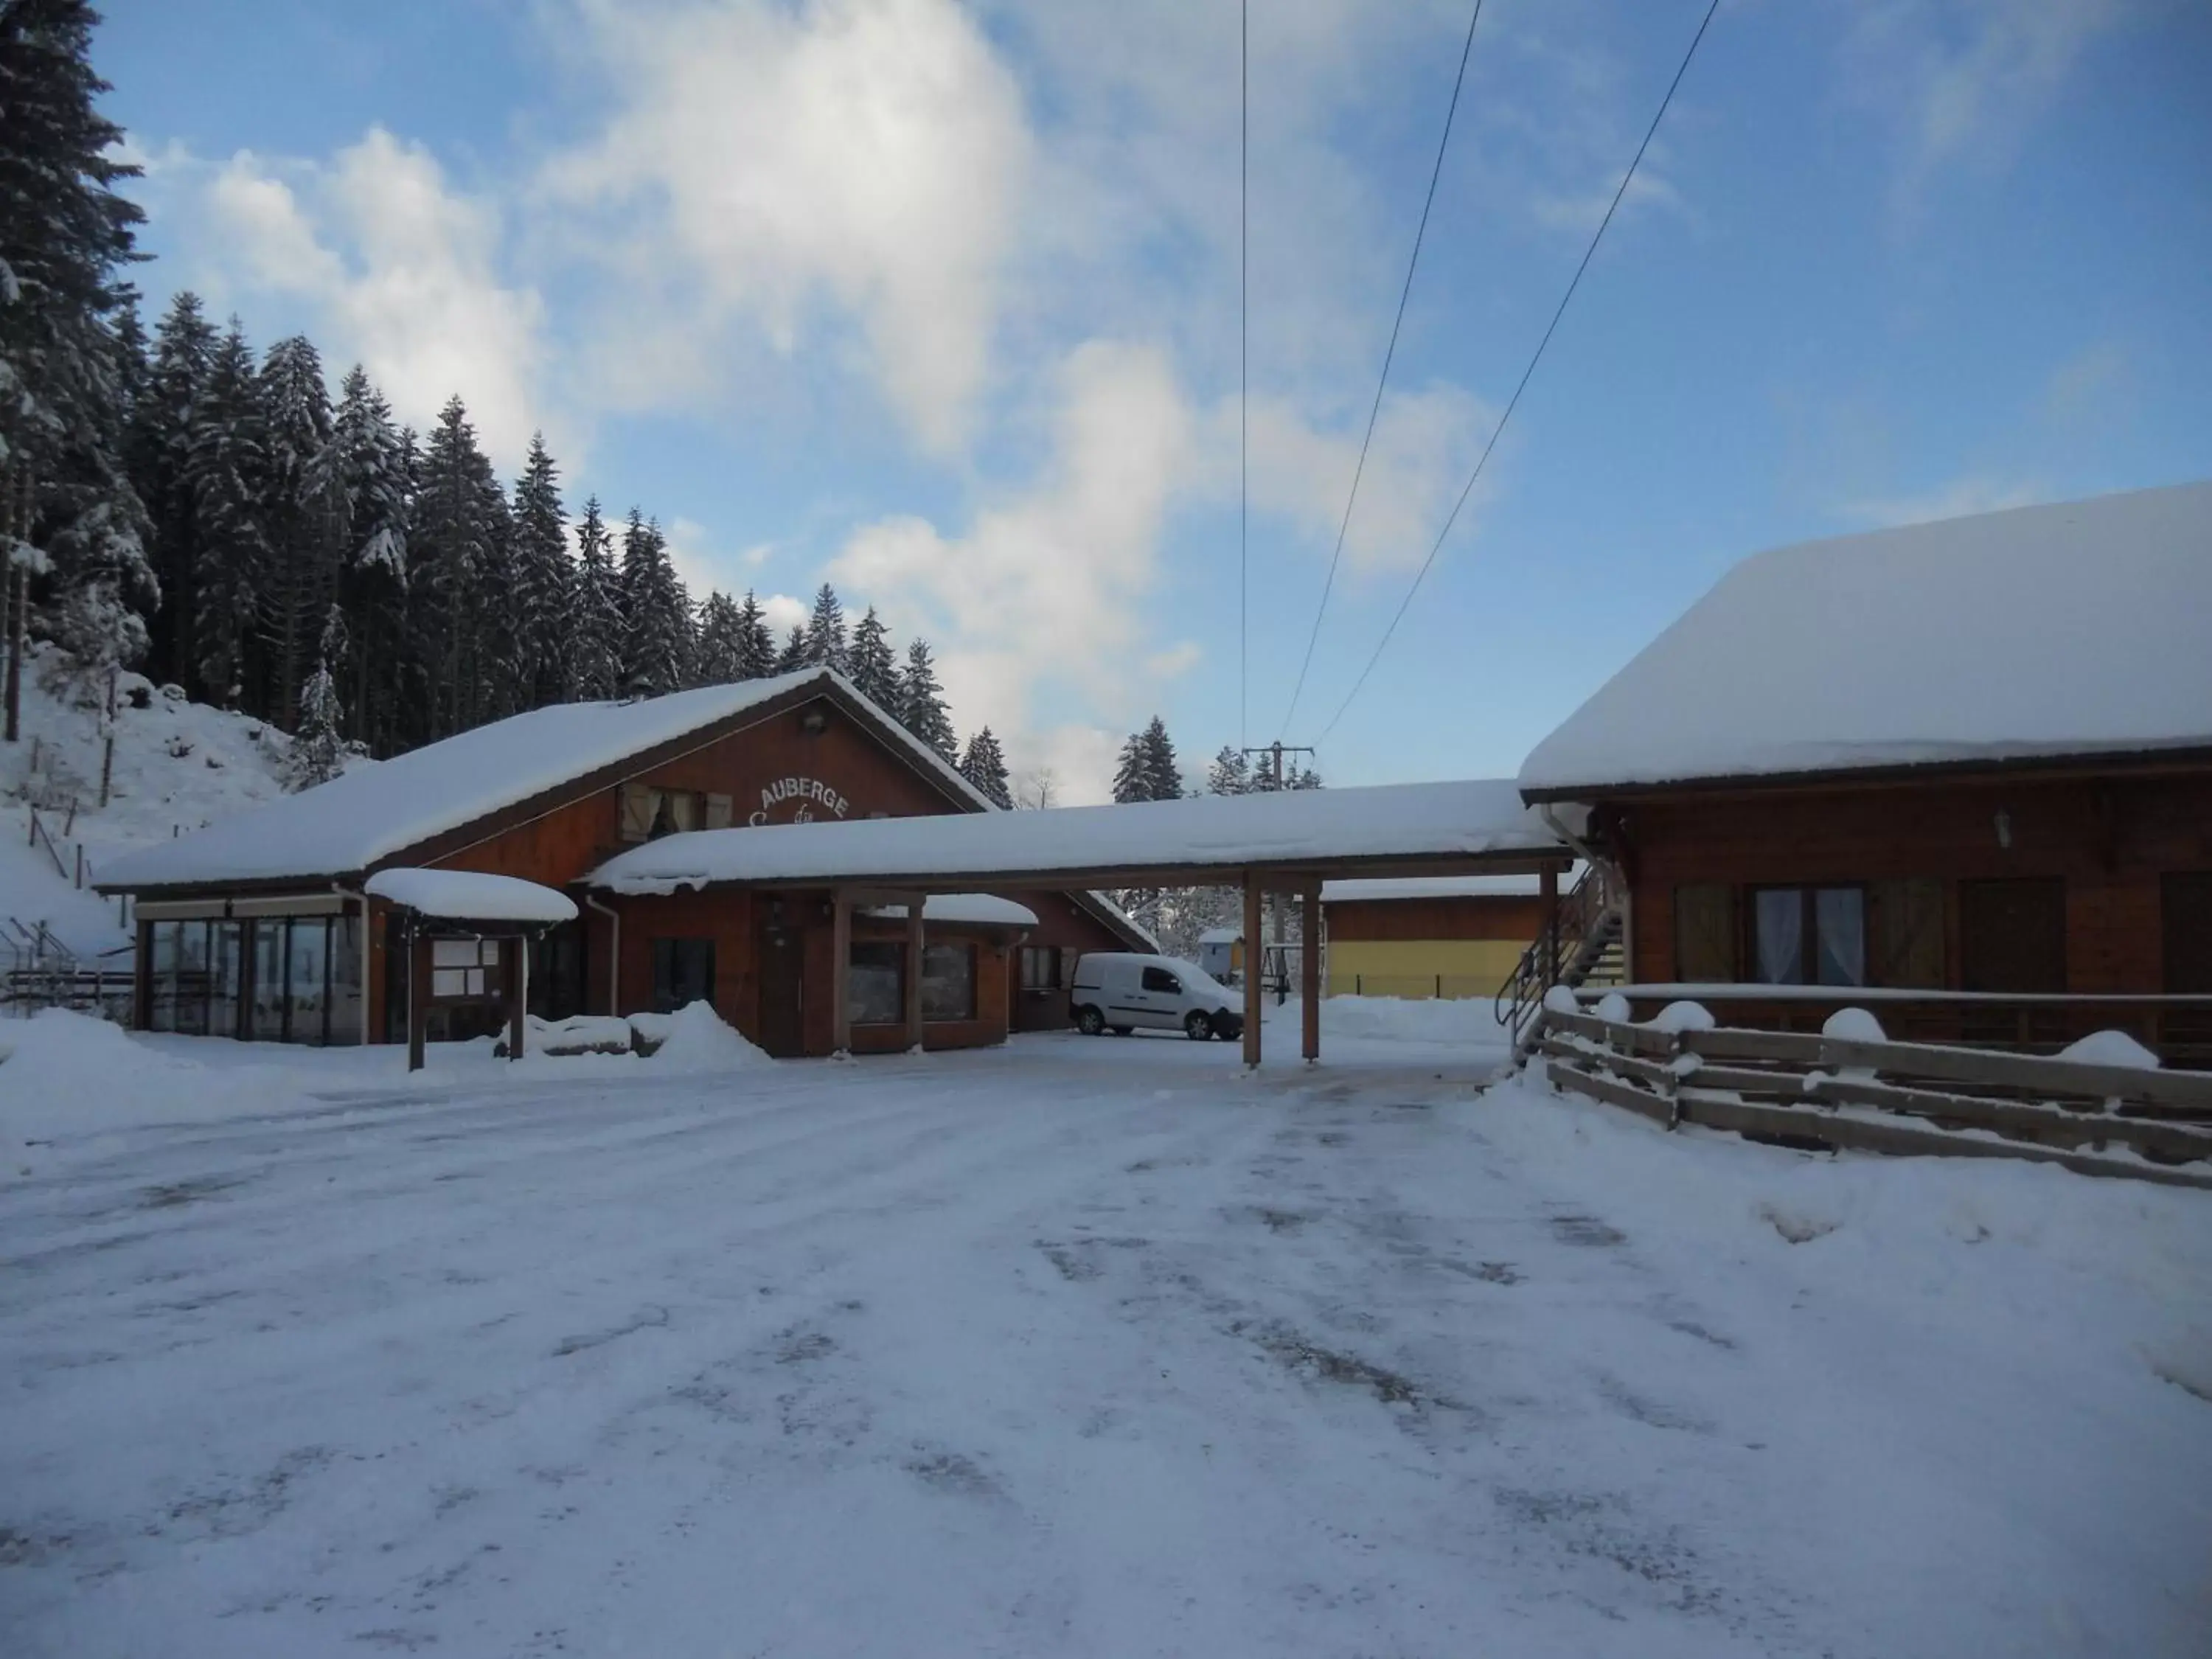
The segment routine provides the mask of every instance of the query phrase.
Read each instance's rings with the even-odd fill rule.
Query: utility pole
[[[1310,766],[1317,751],[1313,745],[1286,744],[1279,740],[1268,745],[1244,747],[1242,752],[1248,762],[1258,757],[1259,792],[1279,791],[1289,787],[1284,767],[1285,756],[1304,755]],[[1272,891],[1265,896],[1267,950],[1281,969],[1277,986],[1279,1005],[1286,999],[1289,980],[1287,958],[1284,949],[1282,910]],[[1255,941],[1247,940],[1248,972],[1258,971],[1254,961],[1264,963],[1267,957]],[[1313,948],[1313,941],[1303,941],[1302,949]]]

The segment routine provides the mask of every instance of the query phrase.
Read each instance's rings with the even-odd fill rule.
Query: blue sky
[[[1237,531],[1237,10],[1233,0],[110,0],[94,51],[147,176],[149,299],[189,284],[267,341],[304,328],[339,371],[357,358],[418,423],[458,390],[507,469],[543,426],[570,491],[659,515],[693,582],[804,597],[823,578],[938,645],[963,732],[989,721],[1024,770],[1050,768],[1064,799],[1096,798],[1121,733],[1159,711],[1194,767],[1223,742],[1315,741],[1334,782],[1511,773],[1528,748],[1735,560],[1764,546],[1962,511],[2182,481],[2212,471],[2212,9],[2169,0],[1726,0],[1640,175],[1471,504],[1366,689],[1335,718],[1471,466],[1704,9],[1700,0],[1487,0],[1374,454],[1299,713],[1285,726],[1468,15],[1461,0],[1263,0],[1251,8],[1249,674],[1241,673]]]

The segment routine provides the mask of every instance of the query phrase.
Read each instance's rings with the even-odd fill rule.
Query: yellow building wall
[[[1488,940],[1332,941],[1328,949],[1328,995],[1362,994],[1425,999],[1441,994],[1448,998],[1489,997],[1512,974],[1528,945],[1526,941]]]

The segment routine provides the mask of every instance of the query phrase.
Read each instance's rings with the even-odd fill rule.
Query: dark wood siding
[[[1330,938],[1346,941],[1533,940],[1541,929],[1542,902],[1538,896],[1498,895],[1430,897],[1393,900],[1330,901],[1326,907],[1326,925]]]

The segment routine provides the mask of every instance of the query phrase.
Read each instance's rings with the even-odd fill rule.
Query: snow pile
[[[236,1076],[210,1070],[185,1058],[155,1051],[112,1023],[65,1010],[52,1009],[0,1026],[0,1170],[16,1171],[34,1159],[48,1161],[53,1142],[78,1152],[99,1148],[106,1136],[145,1126],[240,1116],[275,1105],[294,1093],[289,1081],[264,1073],[241,1086]]]
[[[1686,1032],[1712,1030],[1717,1023],[1711,1012],[1699,1003],[1686,1000],[1669,1003],[1646,1023],[1650,1028],[1662,1032],[1678,1034]]]
[[[1607,785],[2008,757],[2191,747],[2212,742],[2212,654],[2203,646],[2212,608],[2212,483],[1985,514],[1784,548],[1747,558],[1537,746],[1521,769],[1522,787],[1569,792]]]
[[[2118,1030],[2106,1030],[2088,1034],[2062,1050],[2056,1058],[2064,1060],[2138,1070],[2158,1070],[2160,1058],[2127,1033]]]
[[[1880,1042],[1887,1041],[1886,1033],[1877,1018],[1867,1010],[1856,1007],[1844,1007],[1832,1013],[1822,1024],[1822,1036],[1840,1041]]]
[[[518,878],[460,870],[392,868],[376,872],[364,885],[369,894],[434,919],[552,925],[574,920],[579,913],[574,901],[553,889]]]
[[[1031,929],[1040,925],[1036,912],[1016,902],[989,894],[949,894],[927,896],[923,908],[925,922]],[[904,918],[907,909],[902,904],[868,907],[864,913],[879,918]]]
[[[770,1057],[720,1018],[710,1003],[702,999],[667,1015],[640,1014],[629,1016],[629,1024],[640,1040],[640,1045],[657,1068],[685,1073],[735,1070],[774,1064]]]
[[[629,1054],[634,1048],[630,1023],[621,1017],[580,1015],[550,1022],[532,1015],[527,1019],[526,1054],[565,1057],[586,1054]]]

